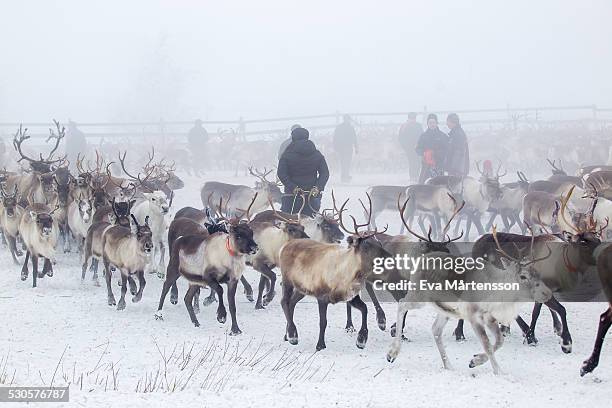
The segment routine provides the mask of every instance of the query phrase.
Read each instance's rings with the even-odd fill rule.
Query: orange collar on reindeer
[[[228,237],[226,239],[226,245],[225,245],[227,250],[231,257],[232,256],[236,256],[237,254],[237,253],[231,246],[229,234]]]

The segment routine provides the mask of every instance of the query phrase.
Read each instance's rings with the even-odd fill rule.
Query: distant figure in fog
[[[288,213],[297,213],[302,206],[302,192],[306,191],[307,202],[304,206],[302,214],[307,215],[313,215],[313,211],[319,211],[321,203],[321,195],[329,178],[329,170],[323,154],[317,150],[313,142],[309,140],[309,131],[300,127],[294,129],[291,133],[291,141],[281,156],[278,166],[277,175],[283,184],[285,194],[282,199],[282,205],[281,210]]]
[[[76,161],[78,155],[80,154],[81,158],[85,156],[87,148],[87,143],[86,138],[83,132],[77,127],[77,123],[73,121],[69,121],[67,130],[66,134],[65,145],[65,152],[70,165],[70,170],[76,170]]]
[[[203,126],[202,120],[198,119],[194,122],[194,126],[189,130],[188,137],[188,145],[192,159],[192,166],[197,175],[199,174],[203,174],[203,169],[206,158],[207,144],[209,137],[207,130]]]
[[[349,115],[343,115],[343,122],[338,125],[334,131],[333,142],[334,150],[338,157],[340,162],[341,172],[341,181],[346,183],[350,182],[351,178],[350,173],[353,153],[358,154],[357,138],[356,133]]]
[[[447,155],[449,143],[448,136],[439,129],[437,115],[433,114],[428,114],[427,123],[427,130],[420,136],[415,151],[422,158],[421,165],[421,171],[419,177],[419,183],[422,184],[428,179],[432,177],[444,174],[444,167]]]
[[[450,130],[448,135],[449,141],[449,145],[445,169],[448,175],[458,176],[463,177],[468,175],[470,163],[469,158],[469,149],[466,135],[460,124],[458,114],[452,113],[447,116],[447,125]]]
[[[277,159],[280,160],[280,158],[287,147],[290,144],[291,140],[291,133],[294,129],[299,128],[302,126],[298,124],[295,124],[291,126],[290,131],[290,135],[287,139],[282,142],[279,148],[278,155]]]
[[[411,181],[417,181],[419,176],[420,162],[419,157],[416,153],[414,148],[417,144],[419,138],[423,132],[423,129],[420,123],[417,123],[417,114],[413,112],[408,114],[408,119],[400,128],[398,137],[400,145],[404,150],[407,156],[409,168],[409,176]]]

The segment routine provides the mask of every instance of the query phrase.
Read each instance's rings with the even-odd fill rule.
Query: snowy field
[[[148,275],[142,302],[135,304],[129,302],[124,311],[106,305],[106,289],[81,280],[77,254],[59,255],[54,277],[41,280],[37,289],[19,279],[20,266],[14,266],[6,248],[0,255],[0,385],[70,385],[70,405],[92,407],[219,406],[312,406],[431,407],[435,406],[508,407],[555,407],[607,407],[612,397],[612,344],[605,344],[599,369],[582,379],[578,374],[581,363],[591,352],[600,313],[606,308],[603,304],[567,304],[568,319],[574,342],[573,353],[564,355],[552,328],[549,312],[544,310],[539,325],[537,347],[525,346],[516,326],[497,355],[503,374],[495,377],[489,364],[472,369],[468,368],[469,359],[482,348],[466,324],[466,341],[458,344],[451,335],[453,321],[446,327],[445,338],[453,370],[444,371],[430,331],[435,312],[428,308],[409,312],[402,353],[392,365],[385,358],[390,343],[389,326],[395,319],[396,306],[390,303],[383,304],[388,322],[385,333],[377,329],[373,307],[369,309],[369,339],[365,350],[355,348],[356,333],[345,333],[345,304],[330,306],[325,350],[314,353],[318,330],[318,312],[315,300],[307,298],[297,305],[295,317],[301,342],[294,347],[283,341],[285,321],[279,302],[280,293],[266,310],[257,310],[241,293],[237,297],[238,321],[243,335],[228,337],[229,323],[221,324],[215,320],[215,306],[201,307],[199,329],[191,324],[182,300],[186,285],[179,279],[180,300],[178,305],[165,304],[163,322],[154,319],[162,283],[156,276]],[[204,179],[186,178],[186,188],[178,192],[174,204],[175,210],[185,205],[200,207],[199,188],[206,179],[253,185],[253,179],[225,174],[207,174]],[[338,197],[361,197],[368,183],[388,184],[405,183],[397,176],[370,176],[351,186],[330,184]],[[379,225],[389,222],[394,233],[399,229],[396,213],[382,215]],[[249,269],[245,275],[255,289],[259,274]],[[524,316],[530,313],[531,304],[521,308]],[[328,186],[323,206],[331,199]],[[359,322],[359,313],[354,311],[354,319]],[[360,209],[355,200],[351,209]]]

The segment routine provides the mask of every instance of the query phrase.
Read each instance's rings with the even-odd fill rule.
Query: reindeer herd
[[[515,282],[520,289],[513,298],[474,299],[461,290],[446,290],[441,298],[430,291],[395,289],[386,290],[398,304],[396,321],[391,328],[393,339],[386,359],[393,363],[400,351],[408,310],[429,304],[438,312],[432,330],[445,369],[450,366],[443,342],[442,330],[451,317],[459,320],[453,336],[463,341],[463,321],[470,323],[483,349],[470,360],[470,368],[490,361],[494,373],[501,371],[495,355],[509,331],[511,321],[516,320],[529,344],[536,344],[535,327],[543,303],[551,310],[556,334],[560,335],[562,352],[569,353],[573,349],[565,308],[555,297],[570,290],[591,274],[598,276],[599,287],[610,306],[600,317],[593,354],[582,364],[581,376],[596,369],[604,339],[612,321],[612,245],[606,242],[608,221],[612,215],[612,166],[583,166],[576,176],[566,174],[560,164],[549,160],[553,173],[548,179],[531,181],[519,170],[517,182],[501,183],[507,172],[478,169],[479,177],[437,176],[421,184],[400,186],[378,185],[367,189],[367,205],[359,199],[366,221],[360,222],[347,211],[348,197],[339,206],[333,191],[330,196],[333,205],[310,216],[283,213],[274,208],[283,198],[278,182],[267,179],[273,171],[248,169],[257,180],[253,187],[206,180],[200,192],[202,205],[171,210],[176,190],[184,187],[171,162],[157,158],[153,149],[141,166],[128,162],[126,151],[114,158],[96,153],[95,161],[79,156],[73,166],[57,153],[65,131],[56,121],[47,141],[53,146],[47,155],[27,149],[28,131],[21,126],[12,139],[21,171],[0,173],[0,227],[14,263],[22,265],[21,279],[26,282],[31,272],[33,288],[39,279],[53,276],[59,248],[65,253],[79,252],[83,281],[89,272],[94,283],[99,286],[100,263],[107,290],[107,305],[125,310],[128,288],[134,303],[141,301],[149,274],[164,280],[155,319],[164,320],[163,309],[168,292],[172,304],[179,303],[177,280],[182,277],[189,284],[183,299],[190,319],[197,328],[201,288],[211,288],[202,305],[217,303],[216,318],[222,324],[227,320],[223,283],[226,287],[231,323],[230,335],[240,335],[235,298],[240,282],[248,299],[261,311],[272,302],[281,283],[280,304],[286,319],[285,340],[294,345],[300,341],[293,311],[305,296],[316,298],[319,312],[319,334],[316,350],[326,349],[327,305],[346,302],[347,331],[353,331],[352,307],[360,311],[361,321],[355,345],[364,349],[368,339],[367,305],[360,296],[365,289],[375,309],[378,328],[386,330],[386,317],[372,285],[376,282],[418,281],[425,278],[435,283],[455,278],[440,268],[423,267],[409,273],[392,266],[381,273],[373,273],[374,259],[388,259],[400,254],[431,259],[462,256],[457,243],[473,239],[472,256],[485,259],[483,277],[492,282],[500,280]],[[386,209],[397,213],[398,236],[376,226],[376,218]],[[526,299],[535,302],[529,325],[518,314],[517,306]],[[243,273],[247,266],[260,273],[256,298]],[[118,280],[121,294],[117,303],[113,290]],[[496,229],[497,216],[502,220],[503,232]],[[309,205],[307,191],[301,205]]]

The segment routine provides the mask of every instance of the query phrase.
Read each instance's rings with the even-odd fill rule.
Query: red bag
[[[435,167],[435,163],[436,165],[433,155],[433,150],[429,149],[425,150],[423,155],[423,159],[426,164],[431,167]]]

